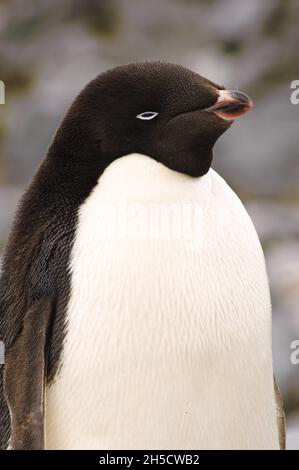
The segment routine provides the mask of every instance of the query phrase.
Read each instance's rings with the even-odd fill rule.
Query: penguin
[[[5,363],[1,372],[0,405],[0,447],[7,449],[276,449],[284,447],[284,416],[278,388],[273,379],[271,340],[271,305],[264,256],[256,231],[241,201],[219,174],[211,168],[214,143],[237,119],[253,107],[250,97],[239,91],[230,91],[179,65],[157,62],[147,62],[119,66],[100,74],[83,89],[69,109],[20,203],[4,255],[0,283],[0,339],[5,343]]]

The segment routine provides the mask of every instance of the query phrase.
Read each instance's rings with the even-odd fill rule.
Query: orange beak
[[[229,120],[233,120],[243,115],[247,112],[253,107],[253,103],[251,99],[244,93],[237,91],[219,90],[219,96],[215,104],[204,110],[207,112],[213,112],[218,116],[224,119]]]

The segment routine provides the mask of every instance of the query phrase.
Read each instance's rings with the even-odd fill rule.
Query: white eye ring
[[[136,117],[139,119],[144,120],[151,120],[155,118],[159,113],[157,112],[147,111],[137,115]]]

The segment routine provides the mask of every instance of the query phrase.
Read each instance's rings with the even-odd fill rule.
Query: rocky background
[[[215,151],[214,165],[241,197],[253,219],[263,243],[270,280],[273,304],[273,340],[275,369],[283,393],[288,420],[288,448],[299,449],[299,365],[292,365],[290,359],[292,341],[299,338],[299,107],[290,103],[291,81],[299,78],[299,0],[292,0],[75,0],[0,0],[0,79],[6,84],[6,104],[0,107],[0,253],[6,240],[17,202],[47,147],[53,134],[71,101],[89,79],[109,67],[125,62],[159,59],[182,64],[221,84],[248,92],[256,105],[254,111],[234,124],[233,130],[225,134]]]

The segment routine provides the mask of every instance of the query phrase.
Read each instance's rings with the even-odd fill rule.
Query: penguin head
[[[156,62],[152,63],[141,63],[119,66],[100,75],[87,85],[74,102],[56,136],[56,141],[67,140],[69,147],[82,158],[101,159],[103,168],[116,159],[131,153],[139,153],[149,156],[173,170],[196,177],[204,175],[209,170],[212,160],[212,152],[215,142],[230,126],[235,118],[243,114],[252,107],[252,101],[244,94],[237,91],[230,91],[181,66],[165,63]]]

